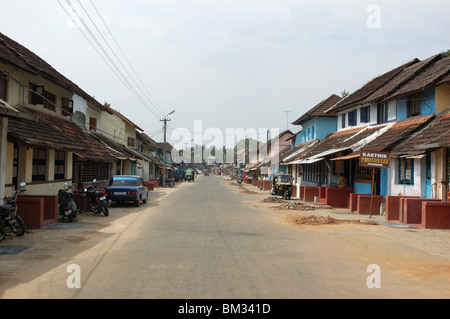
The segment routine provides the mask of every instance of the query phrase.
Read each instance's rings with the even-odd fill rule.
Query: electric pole
[[[163,153],[163,171],[162,186],[165,187],[165,183],[166,165],[166,137],[167,125],[167,121],[169,121],[172,119],[168,119],[167,116],[172,114],[176,111],[174,110],[173,110],[162,119],[159,121],[163,121],[164,123],[164,134]]]

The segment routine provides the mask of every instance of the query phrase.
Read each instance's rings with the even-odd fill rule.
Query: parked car
[[[109,184],[105,189],[105,193],[108,199],[115,202],[133,202],[136,207],[139,207],[141,202],[146,203],[148,199],[148,189],[141,176],[127,175],[119,175],[111,177]]]

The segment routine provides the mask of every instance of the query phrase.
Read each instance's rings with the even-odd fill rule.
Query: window
[[[127,146],[130,147],[134,148],[135,146],[135,138],[131,137],[128,137],[128,141]]]
[[[348,125],[351,126],[356,126],[357,124],[357,110],[355,110],[348,113]]]
[[[67,99],[69,98],[62,98],[62,115],[69,115],[73,114],[73,100]]]
[[[367,107],[362,107],[360,110],[360,122],[362,123],[366,123],[370,122],[370,106],[365,106]]]
[[[378,124],[385,123],[388,121],[388,104],[384,103],[380,104],[378,104],[377,109],[377,122]]]
[[[46,173],[46,167],[47,151],[44,149],[34,149],[33,152],[32,176],[32,181],[45,181],[46,177],[45,175]]]
[[[5,73],[0,72],[0,99],[1,99],[6,102],[6,98],[7,98],[6,94],[7,86],[7,77]]]
[[[89,120],[89,130],[94,131],[98,130],[97,129],[97,119],[93,117],[90,117]]]
[[[29,86],[30,90],[29,99],[29,103],[35,105],[42,105],[43,103],[43,99],[42,94],[43,96],[44,87],[42,86],[38,86],[32,83],[31,82]]]
[[[58,180],[66,178],[65,177],[65,152],[63,151],[55,151],[55,155],[54,172],[54,180]]]
[[[346,126],[346,117],[345,119],[346,115],[344,114],[342,114],[341,117],[341,128],[345,128]]]
[[[97,179],[98,181],[103,180],[109,180],[110,178],[110,163],[106,162],[101,162],[85,161],[87,162],[83,162],[83,165],[81,175],[81,182],[90,182],[94,179]]]
[[[409,97],[408,104],[408,109],[409,117],[420,115],[420,93],[418,94],[414,94]]]
[[[50,92],[44,91],[43,96],[44,96],[43,103],[43,107],[50,110],[55,111],[56,109],[55,104],[56,100],[56,96]]]
[[[403,159],[399,159],[398,168],[398,184],[407,185],[413,185],[414,183],[414,166],[413,159],[407,159],[401,158]]]

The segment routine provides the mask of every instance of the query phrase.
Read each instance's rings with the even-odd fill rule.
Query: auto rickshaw
[[[191,179],[194,183],[194,173],[193,169],[187,169],[186,171],[185,180],[187,181],[191,181]]]
[[[281,196],[285,199],[290,199],[290,198],[292,194],[293,185],[291,176],[287,174],[277,174],[279,175],[275,175],[272,182],[272,186],[271,195],[277,195]]]

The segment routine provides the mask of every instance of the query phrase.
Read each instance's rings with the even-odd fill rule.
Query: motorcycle
[[[242,184],[243,179],[241,178],[243,177],[238,177],[237,182],[239,183],[237,184]]]
[[[58,213],[60,215],[62,215],[61,221],[62,221],[67,217],[69,221],[70,222],[71,222],[77,217],[78,213],[78,209],[76,204],[75,203],[74,198],[72,192],[67,192],[72,189],[72,186],[68,186],[67,181],[64,185],[68,187],[67,188],[61,189],[58,191],[58,202],[59,206]]]
[[[168,187],[173,187],[175,184],[175,178],[171,177],[172,178],[167,178],[165,181],[166,185],[170,186]]]
[[[22,182],[19,189],[13,192],[13,196],[3,198],[4,204],[0,206],[0,242],[6,237],[6,234],[9,234],[12,240],[11,232],[15,233],[19,237],[23,235],[26,231],[26,225],[23,219],[19,215],[17,211],[17,195],[22,192],[27,191],[22,187],[25,187],[26,183]]]
[[[90,209],[93,213],[98,214],[103,213],[105,217],[109,215],[109,206],[111,202],[112,201],[108,201],[105,195],[104,191],[95,189],[99,185],[95,185],[96,181],[94,178],[93,182],[93,186],[88,187],[86,190],[87,195]]]

